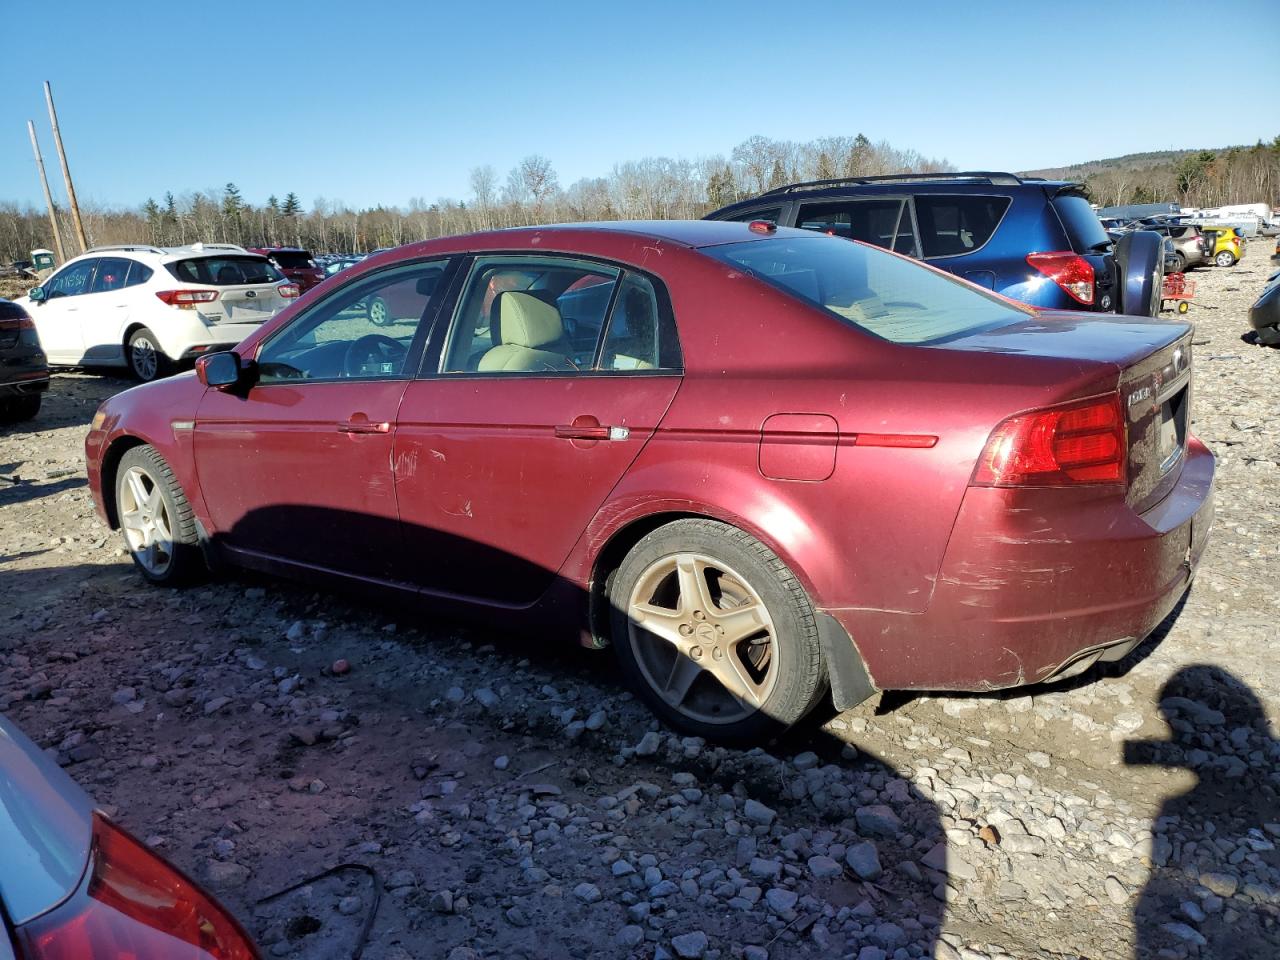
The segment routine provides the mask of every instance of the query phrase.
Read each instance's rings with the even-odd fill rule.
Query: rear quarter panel
[[[1011,413],[1073,395],[1098,378],[1099,365],[993,353],[956,354],[946,350],[890,344],[851,328],[726,267],[707,260],[670,284],[687,367],[684,381],[659,428],[601,510],[565,569],[569,578],[586,584],[595,554],[619,530],[645,516],[669,511],[710,515],[746,529],[776,551],[796,573],[819,606],[921,611],[927,606],[953,523],[977,458],[994,426]],[[813,441],[836,444],[834,472],[822,481],[768,479],[760,471],[759,454],[765,420],[778,413],[821,414],[836,420],[838,437]],[[926,434],[940,438],[931,450],[856,446],[859,433]]]

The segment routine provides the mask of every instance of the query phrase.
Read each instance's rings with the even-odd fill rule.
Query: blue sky
[[[492,163],[501,177],[524,156],[536,152],[551,158],[563,187],[583,176],[606,175],[614,163],[651,155],[698,157],[728,152],[751,134],[798,140],[859,132],[972,169],[1025,169],[1155,149],[1247,143],[1280,135],[1280,8],[1274,0],[1030,3],[676,2],[412,2],[408,0],[304,0],[296,3],[52,0],[50,25],[18,32],[0,60],[0,202],[41,202],[24,121],[34,118],[53,181],[62,196],[40,81],[51,80],[81,202],[130,207],[166,191],[218,188],[232,180],[253,203],[294,190],[308,209],[319,196],[357,206],[467,197],[469,168]]]

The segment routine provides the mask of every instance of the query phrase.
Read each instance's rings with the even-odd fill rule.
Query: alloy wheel
[[[729,724],[757,712],[771,696],[778,679],[778,644],[773,621],[759,593],[745,579],[721,561],[703,554],[679,553],[657,559],[639,576],[628,603],[628,638],[646,682],[669,705],[691,719],[712,724]]]
[[[156,346],[145,335],[135,336],[130,345],[131,359],[131,365],[139,380],[148,381],[155,379],[158,371],[159,363]]]
[[[156,479],[142,467],[134,466],[127,470],[120,485],[119,502],[119,520],[131,553],[150,575],[162,576],[172,562],[174,549],[173,526],[168,507]]]

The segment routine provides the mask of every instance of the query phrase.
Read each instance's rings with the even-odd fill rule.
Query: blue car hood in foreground
[[[77,889],[90,854],[93,804],[88,796],[57,764],[9,721],[0,715],[0,898],[14,924],[19,926],[57,906]]]

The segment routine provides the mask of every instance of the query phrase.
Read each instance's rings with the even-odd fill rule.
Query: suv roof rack
[[[778,195],[800,190],[877,183],[909,182],[935,180],[961,180],[998,185],[1021,185],[1025,180],[1038,178],[1022,178],[1010,173],[984,171],[967,172],[907,173],[875,176],[839,178],[798,182],[771,189],[760,196]]]
[[[160,255],[164,255],[165,251],[151,245],[141,244],[112,244],[92,247],[85,251],[86,254],[91,253],[98,253],[110,251],[129,251],[146,252]]]

